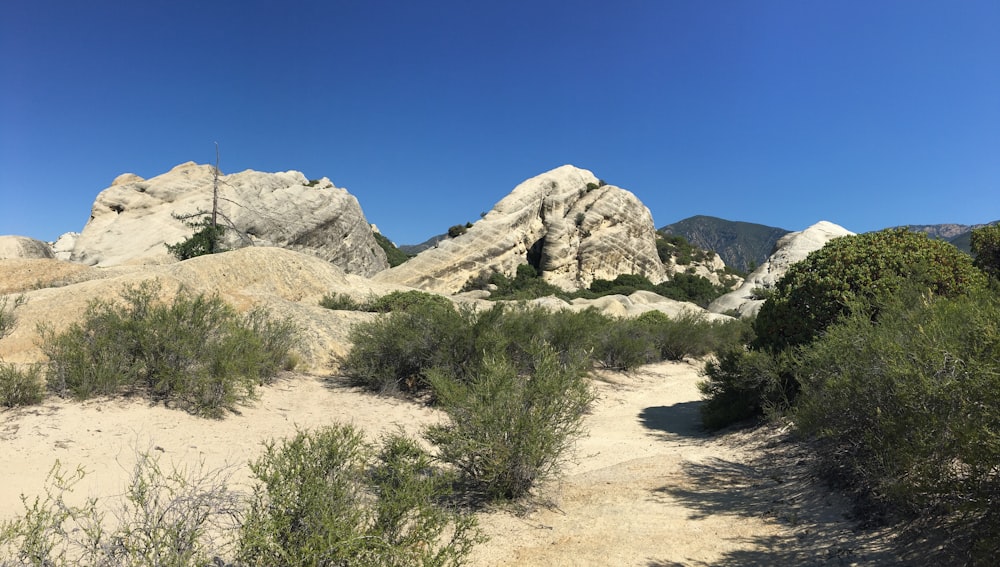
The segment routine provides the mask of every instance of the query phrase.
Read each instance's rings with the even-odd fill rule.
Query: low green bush
[[[524,347],[531,361],[531,369],[527,373],[503,353],[484,358],[472,378],[461,380],[439,369],[432,370],[428,376],[441,407],[449,416],[449,423],[429,427],[424,435],[439,449],[438,458],[455,466],[469,482],[493,499],[517,499],[527,495],[533,487],[557,473],[574,441],[582,432],[582,419],[593,399],[586,377],[586,366],[579,361],[567,365],[552,347],[537,340]]]
[[[334,310],[346,310],[385,313],[395,311],[404,311],[412,309],[417,306],[429,304],[441,307],[451,307],[453,302],[441,295],[415,290],[407,290],[405,291],[394,291],[382,296],[373,297],[363,302],[359,302],[347,294],[339,294],[325,295],[320,302],[320,306]]]
[[[397,434],[384,438],[378,448],[367,444],[359,431],[350,425],[324,427],[312,432],[302,432],[280,443],[268,442],[263,455],[250,466],[257,483],[239,531],[238,564],[250,566],[296,565],[331,565],[442,566],[463,564],[473,545],[482,540],[473,517],[445,506],[453,485],[449,476],[434,468],[429,455],[413,440]]]
[[[45,384],[41,365],[36,364],[32,365],[18,366],[13,364],[0,361],[0,407],[14,407],[38,404],[45,398]]]
[[[359,323],[352,328],[349,339],[353,347],[340,362],[341,371],[358,385],[384,393],[424,391],[428,386],[424,374],[427,369],[437,366],[454,364],[456,353],[466,354],[469,349],[458,346],[469,339],[467,331],[467,313],[457,311],[450,303],[446,306],[429,303],[415,305],[411,310],[393,312],[368,322]]]
[[[705,367],[706,380],[699,383],[699,389],[705,399],[701,407],[702,423],[709,429],[717,429],[745,420],[787,411],[800,388],[794,374],[794,361],[789,353],[774,354],[764,351],[750,350],[741,345],[733,345],[718,352],[717,359],[708,361]]]
[[[366,311],[366,305],[356,300],[348,294],[334,293],[325,295],[320,301],[320,306],[333,310],[356,311]]]
[[[371,300],[365,305],[365,311],[385,313],[395,311],[407,311],[423,305],[430,305],[446,309],[452,307],[453,303],[447,298],[442,295],[414,290],[394,291]]]
[[[269,382],[293,360],[290,353],[295,337],[295,326],[288,320],[273,320],[266,311],[256,310],[241,316],[219,298],[191,294],[182,290],[171,302],[158,302],[159,283],[148,282],[126,289],[122,295],[123,303],[97,299],[89,305],[81,321],[58,333],[42,329],[42,350],[48,358],[46,378],[49,389],[61,395],[84,399],[99,395],[140,394],[177,405],[199,415],[219,417],[224,410],[253,397],[256,386]]]

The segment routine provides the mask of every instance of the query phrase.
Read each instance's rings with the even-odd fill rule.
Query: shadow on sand
[[[745,548],[728,552],[711,566],[763,566],[918,565],[922,563],[904,561],[892,551],[892,539],[885,530],[857,531],[854,523],[844,516],[842,503],[835,501],[833,495],[807,473],[807,469],[793,458],[764,459],[764,463],[752,466],[717,458],[699,463],[686,463],[683,470],[692,483],[684,487],[664,486],[654,491],[653,497],[678,502],[694,511],[690,518],[694,520],[715,515],[737,515],[769,519],[785,526],[784,535],[745,537]],[[676,564],[651,561],[649,567]],[[693,560],[686,565],[710,565]]]
[[[702,438],[707,438],[709,434],[701,427],[700,401],[678,403],[670,406],[654,406],[643,409],[639,414],[639,418],[643,426],[653,431],[685,437]]]

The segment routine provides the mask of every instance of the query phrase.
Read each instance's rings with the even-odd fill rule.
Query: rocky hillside
[[[973,230],[981,227],[1000,223],[1000,219],[991,223],[974,225],[950,224],[922,225],[907,225],[906,228],[913,231],[925,233],[934,238],[946,240],[967,253],[971,253],[971,234]]]
[[[659,232],[664,235],[679,235],[685,237],[690,243],[702,248],[716,252],[728,266],[743,271],[749,270],[763,263],[773,251],[779,238],[790,232],[784,229],[746,222],[732,221],[710,216],[697,215],[660,228]]]
[[[457,293],[472,279],[495,272],[513,276],[518,265],[529,264],[537,268],[546,281],[567,290],[585,288],[595,279],[613,279],[621,274],[641,274],[655,283],[666,279],[666,273],[657,253],[656,234],[650,211],[632,193],[620,188],[604,184],[589,171],[567,165],[532,178],[520,184],[481,219],[461,234],[442,241],[401,265],[375,275],[376,281],[389,282],[444,293]]]
[[[840,226],[826,221],[821,221],[802,231],[789,233],[779,239],[771,256],[750,274],[738,289],[715,300],[709,305],[708,310],[715,313],[737,313],[741,316],[755,315],[764,301],[754,292],[759,288],[766,289],[771,288],[785,273],[791,265],[804,259],[810,253],[823,247],[826,243],[834,238],[855,234]]]
[[[275,246],[307,253],[332,263],[350,273],[368,276],[388,268],[385,253],[378,244],[356,198],[326,179],[310,181],[300,172],[265,173],[249,170],[218,177],[220,223],[230,227],[225,236],[227,247]],[[86,227],[73,241],[69,259],[86,265],[107,266],[134,263],[161,263],[173,261],[164,245],[179,243],[195,231],[181,219],[198,220],[211,211],[215,179],[213,167],[189,162],[175,167],[171,171],[147,180],[132,174],[121,175],[96,197]]]

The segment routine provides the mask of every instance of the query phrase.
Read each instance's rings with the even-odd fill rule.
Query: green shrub
[[[80,506],[72,496],[75,486],[87,475],[81,467],[68,472],[57,463],[50,472],[44,496],[32,499],[22,496],[25,513],[0,525],[0,557],[4,558],[4,565],[30,565],[58,567],[102,567],[115,565],[179,567],[216,565],[215,558],[231,550],[226,535],[232,532],[240,506],[239,498],[227,489],[229,470],[204,471],[199,467],[189,470],[163,471],[157,458],[147,453],[140,453],[123,495],[111,501],[111,521],[97,508],[97,498],[87,498]]]
[[[167,251],[180,260],[185,260],[203,255],[219,253],[225,251],[221,244],[221,240],[225,233],[225,226],[212,223],[211,217],[206,216],[201,221],[193,222],[184,222],[187,226],[196,230],[190,237],[178,243],[166,245]]]
[[[694,303],[702,307],[707,307],[713,300],[728,292],[725,287],[716,285],[706,278],[700,275],[684,273],[677,273],[669,280],[653,287],[652,291],[662,296],[679,301],[684,301]]]
[[[16,296],[12,301],[8,295],[0,296],[0,339],[2,339],[11,333],[16,325],[17,321],[17,317],[15,311],[26,302],[26,297],[22,295]]]
[[[395,267],[404,263],[410,259],[408,255],[395,246],[388,238],[378,232],[374,232],[373,234],[376,241],[386,254],[387,260],[390,266],[391,267]]]
[[[14,407],[38,404],[44,399],[45,387],[41,365],[29,365],[20,367],[16,365],[0,361],[0,407]]]
[[[803,387],[795,417],[800,429],[826,441],[826,469],[860,488],[875,502],[910,517],[943,516],[970,538],[970,564],[990,564],[995,558],[993,553],[1000,545],[1000,516],[995,505],[1000,486],[996,470],[1000,457],[1000,381],[1000,297],[982,291],[966,297],[912,299],[912,291],[883,301],[878,322],[855,313],[833,326],[806,350],[800,375]]]
[[[320,302],[320,306],[333,310],[358,311],[365,311],[368,306],[358,301],[348,294],[334,293],[325,295]]]
[[[973,230],[971,236],[971,250],[974,257],[976,266],[994,278],[1000,278],[1000,224],[994,224]]]
[[[453,306],[452,301],[442,295],[414,290],[394,291],[369,301],[363,310],[383,313],[395,311],[407,311],[423,305],[431,305],[447,309]]]
[[[498,272],[493,273],[486,279],[485,284],[479,282],[480,288],[484,289],[488,286],[494,285],[496,289],[491,292],[489,299],[494,300],[525,300],[548,296],[567,298],[568,294],[561,289],[545,281],[535,267],[529,264],[522,264],[517,267],[514,279]]]
[[[357,324],[352,328],[349,339],[353,347],[341,361],[341,371],[357,384],[376,391],[390,393],[401,391],[411,392],[422,391],[428,387],[423,372],[434,366],[453,364],[457,353],[466,354],[469,350],[460,346],[468,337],[467,314],[458,312],[450,302],[446,305],[428,302],[415,304],[410,310],[393,312],[374,320]]]
[[[239,533],[239,563],[250,566],[295,565],[461,565],[475,543],[481,541],[473,516],[452,511],[442,504],[452,491],[449,477],[434,469],[429,456],[412,440],[397,434],[384,439],[378,449],[367,444],[354,426],[330,426],[311,432],[302,432],[280,444],[267,442],[264,455],[250,465],[257,483]]]
[[[808,343],[831,324],[854,309],[860,309],[875,317],[871,304],[876,298],[890,294],[906,285],[919,284],[937,295],[954,296],[982,286],[983,275],[972,266],[971,259],[950,244],[904,229],[890,229],[884,231],[837,238],[792,266],[776,285],[773,296],[764,303],[756,319],[757,347],[775,350]]]
[[[451,238],[455,238],[467,232],[468,227],[464,225],[454,225],[448,228],[447,235]]]
[[[435,369],[428,374],[442,409],[450,416],[450,423],[429,427],[425,435],[439,450],[438,458],[457,467],[464,477],[493,499],[516,499],[527,495],[534,486],[556,474],[573,442],[582,431],[582,419],[593,398],[585,376],[585,366],[579,362],[567,365],[550,346],[537,341],[525,347],[530,356],[532,367],[530,373],[522,372],[515,363],[502,354],[484,358],[476,374],[468,380],[460,380],[444,371]]]
[[[790,353],[773,354],[765,351],[748,350],[741,345],[727,347],[719,353],[717,359],[706,362],[705,373],[708,378],[697,386],[705,399],[701,407],[702,422],[707,429],[717,429],[745,420],[788,410],[800,387],[794,375]]]
[[[219,298],[180,292],[170,303],[156,302],[160,284],[147,282],[123,291],[124,304],[99,299],[89,305],[83,319],[60,333],[42,329],[42,348],[48,359],[47,382],[50,389],[61,395],[84,399],[97,395],[140,393],[155,399],[177,404],[193,413],[217,418],[226,409],[251,398],[257,385],[270,381],[280,370],[288,367],[296,329],[289,320],[272,320],[265,311],[257,310],[241,316]]]

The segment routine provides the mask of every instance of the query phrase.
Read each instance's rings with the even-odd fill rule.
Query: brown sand
[[[703,565],[857,565],[893,563],[884,534],[853,531],[845,503],[823,489],[805,473],[779,433],[739,433],[710,437],[698,428],[698,364],[662,362],[630,375],[603,372],[594,383],[600,397],[587,421],[589,436],[578,441],[576,453],[562,478],[543,488],[531,511],[495,510],[481,514],[481,524],[490,540],[475,550],[471,563],[478,566],[511,565],[629,565],[646,566]],[[340,422],[353,423],[373,436],[398,427],[415,436],[422,427],[443,418],[437,411],[413,403],[363,393],[314,376],[293,375],[262,391],[259,401],[222,420],[206,420],[144,401],[115,399],[79,403],[48,399],[43,405],[0,412],[0,519],[8,519],[21,510],[19,496],[41,494],[46,475],[57,459],[69,469],[81,464],[89,473],[77,493],[98,496],[120,494],[138,450],[154,451],[166,464],[202,463],[209,469],[235,465],[234,485],[243,485],[249,476],[244,463],[260,454],[262,440],[291,435],[298,429]]]

